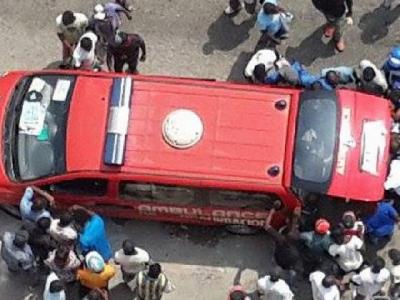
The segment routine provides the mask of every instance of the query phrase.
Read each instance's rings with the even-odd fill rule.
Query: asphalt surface
[[[139,66],[140,72],[147,74],[158,74],[191,77],[213,78],[221,80],[243,80],[242,71],[258,40],[260,34],[255,27],[255,17],[242,12],[232,19],[222,14],[228,0],[173,0],[165,1],[151,0],[137,1],[132,2],[135,9],[132,22],[125,21],[124,30],[141,34],[146,41],[148,50],[147,61]],[[107,220],[107,225],[111,241],[116,248],[126,236],[135,239],[138,245],[148,250],[154,259],[160,261],[177,287],[176,291],[164,299],[190,299],[209,300],[226,299],[226,292],[240,269],[244,269],[241,282],[250,289],[254,289],[254,279],[272,268],[272,242],[264,235],[243,237],[228,234],[221,229],[210,229],[175,226],[152,222],[120,221]],[[348,28],[346,35],[347,47],[344,53],[336,54],[331,43],[321,39],[324,20],[321,14],[312,8],[311,0],[285,0],[281,4],[295,15],[290,39],[278,48],[290,59],[297,59],[314,71],[336,65],[357,65],[361,59],[368,58],[380,65],[393,45],[399,42],[399,25],[400,7],[395,7],[389,12],[379,8],[380,0],[355,1],[353,26]],[[0,71],[19,69],[40,69],[54,65],[61,58],[61,46],[57,38],[54,24],[56,16],[67,9],[90,13],[97,1],[60,0],[3,0],[0,12]],[[19,300],[29,293],[25,278],[11,277],[1,261],[0,266],[0,299]],[[18,228],[19,223],[0,211],[0,233]],[[130,299],[129,290],[115,280],[112,284],[112,299]],[[300,288],[298,300],[309,299],[309,288],[305,286]],[[397,235],[391,243],[398,246]],[[386,247],[381,254],[388,252]]]

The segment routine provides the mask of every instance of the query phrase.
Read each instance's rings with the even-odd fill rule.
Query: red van
[[[383,184],[387,171],[391,120],[388,102],[380,98],[350,90],[306,92],[300,90],[182,78],[143,76],[77,71],[38,71],[34,72],[11,72],[0,77],[0,119],[1,123],[0,202],[17,205],[26,186],[35,185],[50,190],[59,205],[81,204],[109,216],[201,224],[236,224],[262,226],[273,202],[279,199],[289,211],[299,204],[299,192],[316,192],[342,198],[371,202],[379,201],[383,194]]]

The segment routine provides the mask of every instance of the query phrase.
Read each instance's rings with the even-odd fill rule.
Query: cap
[[[93,272],[98,273],[102,272],[104,270],[105,264],[104,260],[101,255],[97,252],[96,251],[92,251],[88,253],[85,258],[85,262],[88,269]]]
[[[317,220],[315,224],[315,232],[319,233],[320,234],[324,234],[328,233],[330,228],[330,223],[325,219],[321,218]]]

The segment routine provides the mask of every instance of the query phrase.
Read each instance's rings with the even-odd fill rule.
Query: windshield
[[[336,94],[332,92],[317,91],[319,92],[303,92],[300,99],[300,105],[298,114],[295,147],[293,183],[295,187],[315,192],[325,192],[329,186],[332,172],[337,135],[337,113]]]
[[[69,107],[75,81],[75,76],[53,75],[41,75],[24,78],[16,87],[7,112],[5,146],[6,163],[9,176],[13,179],[20,180],[29,180],[65,173],[65,153],[66,125]]]

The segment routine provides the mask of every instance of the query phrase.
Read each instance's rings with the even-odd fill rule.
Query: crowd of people
[[[128,299],[146,300],[161,299],[163,293],[167,293],[173,291],[175,287],[162,271],[161,265],[153,260],[147,251],[136,246],[133,240],[124,240],[121,248],[114,253],[108,240],[104,222],[101,216],[81,206],[76,205],[67,210],[59,210],[52,195],[37,187],[33,186],[26,189],[19,206],[22,223],[19,229],[15,232],[5,232],[2,238],[1,256],[7,266],[10,273],[26,276],[26,280],[33,286],[44,284],[43,298],[33,294],[25,299],[61,300],[72,299],[99,300],[109,300],[108,289],[110,280],[116,275],[117,270],[121,270],[123,279],[132,291],[132,296]],[[76,297],[75,289],[79,289],[79,298]]]
[[[56,18],[57,33],[62,45],[62,63],[59,68],[68,68],[98,71],[103,70],[107,70],[117,72],[122,72],[127,64],[127,73],[136,74],[137,70],[138,61],[146,61],[146,47],[143,38],[137,34],[124,32],[120,29],[124,15],[128,20],[132,20],[131,13],[132,8],[127,4],[126,0],[115,0],[117,1],[104,4],[99,4],[95,6],[92,16],[88,17],[84,14],[70,11],[65,11]]]
[[[390,263],[375,255],[372,259],[367,256],[368,248],[391,239],[400,218],[391,200],[400,196],[400,158],[400,47],[393,47],[381,69],[369,60],[363,60],[356,66],[339,66],[326,68],[314,75],[299,61],[290,61],[278,52],[277,46],[290,37],[290,28],[295,16],[286,9],[282,8],[277,0],[264,0],[258,13],[256,0],[231,0],[224,13],[232,17],[243,8],[251,14],[257,13],[257,23],[261,36],[258,48],[246,66],[244,74],[249,81],[259,84],[286,85],[315,90],[334,90],[339,87],[350,86],[362,91],[389,99],[392,105],[394,124],[392,131],[390,173],[385,183],[388,197],[380,202],[373,212],[365,216],[356,211],[345,211],[339,224],[332,224],[322,215],[318,200],[322,195],[308,194],[304,200],[304,206],[291,212],[286,227],[278,231],[270,225],[275,209],[271,211],[265,223],[265,230],[275,242],[274,259],[278,267],[258,280],[256,296],[262,299],[302,299],[297,293],[299,278],[306,278],[310,283],[314,300],[340,300],[343,293],[350,290],[355,299],[369,299],[386,293],[393,299],[400,299],[400,249],[389,250]],[[79,299],[94,300],[109,300],[108,289],[110,280],[116,276],[117,271],[121,270],[123,281],[132,289],[132,298],[140,300],[160,300],[164,293],[172,292],[175,287],[162,271],[161,265],[153,260],[148,252],[136,246],[132,240],[123,241],[121,248],[114,253],[107,238],[104,221],[101,216],[83,207],[75,205],[66,211],[59,211],[52,195],[32,185],[27,188],[20,202],[21,226],[16,232],[5,232],[2,238],[1,256],[7,265],[9,272],[15,274],[24,274],[32,281],[32,285],[44,284],[43,300],[67,300],[74,289],[79,288]],[[120,29],[124,18],[131,20],[132,9],[125,0],[117,0],[108,3],[96,5],[90,17],[78,12],[66,11],[56,18],[57,33],[62,45],[62,61],[60,68],[79,69],[97,71],[106,70],[120,72],[137,73],[138,61],[146,60],[146,47],[143,38],[139,34],[127,33]],[[344,34],[346,27],[353,24],[353,0],[312,0],[313,5],[326,17],[324,36],[333,39],[336,50],[340,52],[345,50]],[[228,300],[244,300],[253,297],[240,285],[236,285],[229,291]],[[390,10],[393,1],[385,0],[383,5]]]

